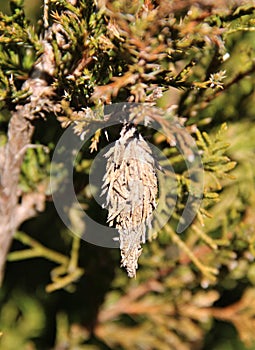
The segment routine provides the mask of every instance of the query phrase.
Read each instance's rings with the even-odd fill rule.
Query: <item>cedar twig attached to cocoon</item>
[[[102,194],[106,194],[106,201],[105,206],[108,210],[108,221],[110,226],[114,226],[118,229],[121,254],[121,266],[125,267],[129,277],[135,277],[138,266],[138,259],[142,252],[141,243],[145,243],[146,237],[146,229],[151,227],[152,215],[153,211],[156,207],[156,200],[158,192],[158,185],[156,173],[156,162],[153,156],[150,148],[141,135],[133,125],[125,124],[121,130],[120,137],[105,155],[107,162],[106,173],[103,179]]]

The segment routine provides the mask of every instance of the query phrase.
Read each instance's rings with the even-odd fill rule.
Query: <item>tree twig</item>
[[[42,201],[40,205],[36,206],[34,200],[24,201],[20,206],[19,201],[20,195],[18,187],[20,171],[24,156],[23,150],[30,146],[34,128],[32,121],[37,118],[43,115],[44,112],[56,108],[50,101],[52,94],[52,89],[48,84],[47,78],[53,74],[54,70],[54,57],[52,48],[49,42],[50,34],[49,29],[45,34],[43,41],[44,52],[34,67],[31,77],[23,84],[23,89],[28,89],[31,94],[26,105],[16,105],[16,110],[12,113],[8,128],[8,138],[7,143],[2,147],[1,154],[3,164],[0,169],[0,265],[0,285],[4,276],[4,271],[6,258],[11,245],[14,234],[23,220],[20,219],[27,219],[35,215],[38,208],[43,208],[44,196],[37,197]]]

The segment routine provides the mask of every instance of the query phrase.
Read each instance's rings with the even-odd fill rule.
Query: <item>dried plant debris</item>
[[[142,252],[141,243],[145,243],[146,237],[146,230],[151,228],[152,214],[157,205],[156,201],[158,192],[158,184],[156,172],[156,161],[149,146],[133,125],[125,124],[121,130],[120,137],[105,155],[107,162],[106,173],[103,179],[102,194],[106,194],[106,202],[104,207],[108,209],[108,221],[110,226],[114,226],[118,229],[121,253],[121,266],[125,267],[129,277],[135,277],[138,266],[138,259]]]

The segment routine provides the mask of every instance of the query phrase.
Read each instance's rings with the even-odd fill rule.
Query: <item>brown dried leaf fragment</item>
[[[102,194],[107,193],[105,206],[108,210],[108,221],[110,226],[114,226],[118,229],[121,253],[121,266],[125,267],[129,277],[135,277],[138,266],[138,259],[142,252],[141,243],[145,243],[146,237],[146,228],[151,228],[152,214],[157,205],[156,200],[158,192],[158,185],[156,173],[156,162],[153,156],[150,148],[136,128],[129,124],[125,124],[120,133],[120,137],[105,155],[107,162],[106,173],[103,179]]]

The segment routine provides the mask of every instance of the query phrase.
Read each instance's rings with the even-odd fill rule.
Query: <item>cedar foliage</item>
[[[10,14],[0,13],[0,147],[0,206],[1,278],[5,274],[1,289],[0,349],[182,349],[215,349],[223,344],[222,333],[229,334],[228,349],[254,348],[255,282],[254,249],[254,163],[255,135],[253,106],[255,69],[254,36],[255,4],[251,1],[173,1],[169,0],[119,1],[53,0],[45,1],[45,15],[34,27],[24,13],[23,0],[12,0],[10,4]],[[77,195],[84,208],[100,222],[107,222],[104,211],[98,213],[98,207],[88,191],[90,167],[95,156],[108,142],[103,133],[102,111],[106,105],[120,102],[141,103],[128,120],[141,134],[160,149],[173,166],[177,187],[174,191],[177,199],[170,222],[144,244],[136,279],[131,280],[119,266],[119,251],[92,246],[69,233],[56,213],[49,190],[50,160],[59,137],[70,124],[80,137],[96,125],[94,136],[76,158],[74,179]],[[193,223],[180,235],[175,232],[190,191],[196,197],[196,184],[192,183],[177,146],[189,157],[190,152],[187,134],[195,141],[200,152],[204,169],[203,199]],[[162,213],[170,211],[173,197],[161,189],[162,200],[158,203]],[[157,123],[164,134],[137,125],[146,118]],[[56,168],[53,190],[57,192],[63,179]],[[167,168],[167,187],[172,188],[173,172]],[[111,140],[119,140],[118,130],[108,129]],[[79,220],[74,211],[72,219],[76,224]],[[233,325],[237,333],[233,336],[233,330],[227,323]]]

